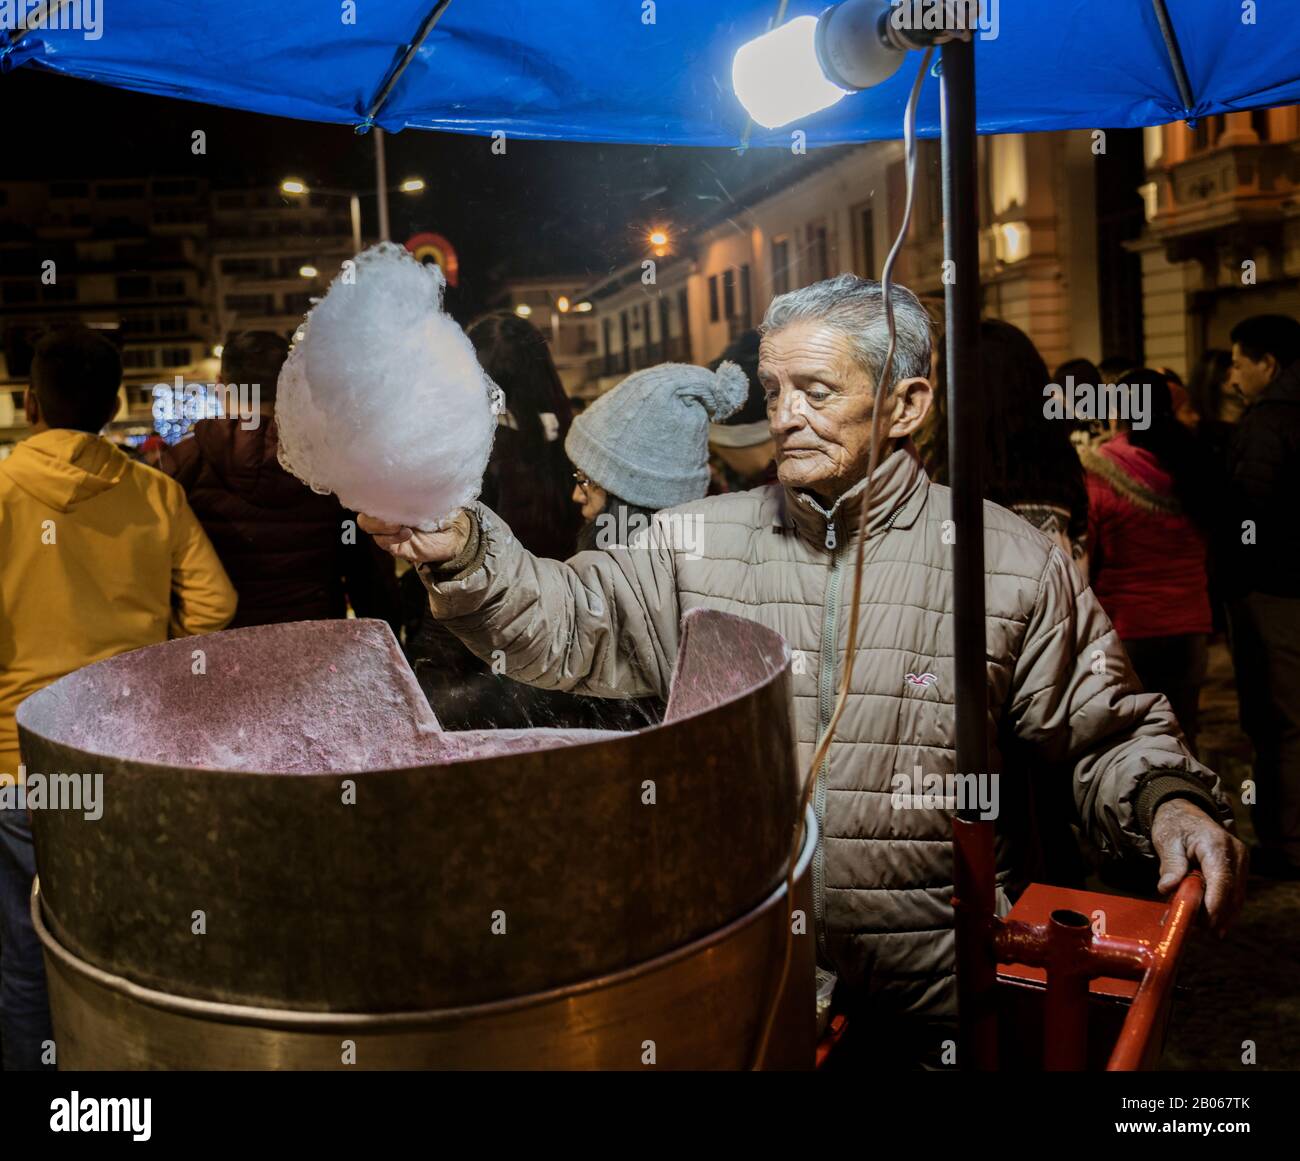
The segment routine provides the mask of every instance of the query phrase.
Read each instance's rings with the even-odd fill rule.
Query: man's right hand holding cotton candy
[[[375,538],[377,544],[396,557],[418,564],[422,563],[441,564],[454,559],[464,549],[472,527],[471,517],[464,509],[460,509],[445,528],[435,531],[423,531],[404,525],[389,523],[381,519],[363,514],[358,517],[359,528]]]

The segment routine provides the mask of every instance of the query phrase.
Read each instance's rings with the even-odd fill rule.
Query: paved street
[[[1271,1070],[1300,1068],[1300,890],[1300,883],[1283,883],[1252,876],[1245,911],[1232,932],[1222,942],[1199,932],[1187,953],[1162,1067],[1177,1070],[1262,1068]],[[1237,722],[1237,706],[1230,657],[1221,642],[1211,648],[1209,676],[1201,700],[1201,755],[1235,790],[1250,773],[1251,749]],[[1238,805],[1236,811],[1240,837],[1250,843],[1254,837],[1247,812]],[[1244,1040],[1255,1042],[1257,1063],[1249,1066],[1242,1062]]]

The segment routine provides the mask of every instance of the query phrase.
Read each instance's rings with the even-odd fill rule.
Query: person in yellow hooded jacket
[[[116,411],[122,364],[113,344],[86,328],[70,328],[47,335],[36,347],[25,409],[31,432],[0,465],[0,1032],[5,1070],[53,1066],[45,1041],[51,1040],[41,955],[27,909],[35,866],[27,811],[13,806],[15,784],[22,776],[14,711],[22,700],[71,671],[98,660],[175,637],[221,630],[234,616],[237,596],[210,542],[188,504],[182,487],[161,472],[131,460],[98,434]]]

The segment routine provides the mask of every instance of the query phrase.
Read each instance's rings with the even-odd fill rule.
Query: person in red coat
[[[1192,434],[1177,420],[1170,386],[1163,373],[1145,367],[1128,373],[1123,379],[1148,397],[1147,417],[1123,421],[1115,435],[1080,452],[1087,475],[1091,583],[1095,594],[1110,617],[1146,690],[1167,695],[1190,746],[1195,746],[1199,693],[1205,677],[1209,633],[1212,628],[1207,572],[1207,539],[1203,529],[1209,513],[1211,471],[1199,459]]]
[[[279,465],[274,403],[279,371],[289,351],[285,340],[272,332],[249,331],[231,334],[223,349],[221,378],[233,398],[236,385],[256,388],[261,411],[252,422],[240,417],[204,419],[196,423],[192,434],[161,453],[158,466],[184,486],[190,504],[212,542],[238,594],[238,610],[229,628],[293,621],[344,618],[350,604],[357,616],[384,619],[398,634],[401,624],[398,588],[393,561],[356,530],[356,517],[333,496],[316,493]]]

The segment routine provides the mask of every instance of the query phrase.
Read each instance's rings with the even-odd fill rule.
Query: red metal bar
[[[1117,978],[1140,980],[1150,965],[1154,946],[1146,941],[1119,937],[1094,935],[1086,950],[1089,977],[1107,976]],[[1049,925],[1011,921],[999,922],[995,934],[995,952],[998,963],[1020,963],[1045,969],[1049,967],[1048,953]]]
[[[1089,948],[1092,935],[1089,919],[1078,912],[1062,909],[1052,913],[1047,929],[1047,983],[1044,1005],[1043,1064],[1046,1071],[1084,1071],[1087,1063],[1089,976]]]
[[[835,1048],[843,1037],[847,1028],[847,1017],[841,1013],[834,1016],[825,1032],[816,1047],[815,1058],[815,1069],[822,1069]]]
[[[1147,1054],[1152,1035],[1164,1013],[1169,1000],[1182,947],[1203,901],[1205,882],[1200,872],[1194,872],[1185,878],[1174,895],[1166,918],[1164,938],[1151,950],[1151,961],[1143,977],[1107,1066],[1107,1071],[1135,1071],[1141,1066]]]

